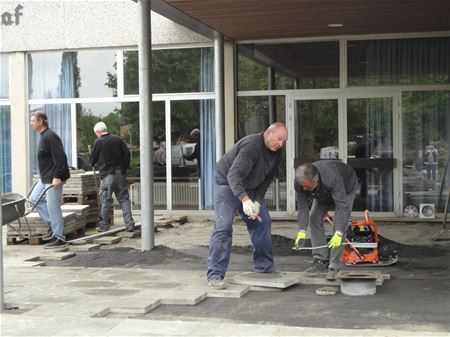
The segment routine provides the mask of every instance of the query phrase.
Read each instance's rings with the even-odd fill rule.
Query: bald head
[[[281,149],[284,145],[288,138],[288,132],[286,126],[282,122],[278,122],[269,126],[264,133],[264,142],[266,147],[271,151],[275,152]]]

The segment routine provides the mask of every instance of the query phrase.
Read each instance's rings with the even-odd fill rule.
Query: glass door
[[[358,189],[353,209],[355,211],[363,211],[367,209],[372,212],[394,212],[394,169],[395,165],[393,139],[393,99],[389,96],[379,98],[347,98],[347,163],[354,168],[358,177]]]

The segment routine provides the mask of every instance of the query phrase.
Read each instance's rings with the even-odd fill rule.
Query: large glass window
[[[30,99],[39,99],[91,97],[112,97],[117,95],[116,70],[116,60],[114,51],[84,51],[82,52],[56,52],[32,53],[28,55],[29,95]]]
[[[238,46],[238,90],[242,91],[251,90],[307,89],[318,88],[334,88],[339,87],[339,44],[336,40],[331,42],[296,43],[282,44],[244,44]]]
[[[422,84],[427,84],[450,83],[450,37],[440,37],[438,38],[398,39],[372,40],[360,41],[348,41],[347,47],[348,53],[348,86],[360,86]]]
[[[9,59],[8,55],[0,55],[0,99],[8,99],[9,97]]]
[[[205,79],[213,76],[213,48],[190,48],[187,49],[154,50],[152,53],[152,89],[154,93],[162,93],[193,92],[210,91],[213,89],[203,87]],[[126,95],[139,94],[138,61],[138,51],[126,51],[124,54],[124,91]]]
[[[2,189],[0,192],[10,192],[12,187],[11,184],[12,177],[11,176],[11,129],[10,110],[10,106],[0,106],[0,168],[2,171]]]
[[[448,177],[450,142],[450,91],[436,91],[434,92],[404,92],[402,96],[403,118],[403,194],[403,199],[405,214],[410,216],[417,215],[421,203],[433,203],[439,212],[443,212],[445,200],[450,184]],[[441,191],[444,192],[441,198]],[[447,173],[447,179],[444,178]]]

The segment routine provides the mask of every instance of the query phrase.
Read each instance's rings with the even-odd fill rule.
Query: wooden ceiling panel
[[[450,0],[293,0],[163,0],[168,4],[236,41],[242,40],[311,37],[345,35],[400,33],[442,31],[450,31]],[[344,27],[336,28],[327,27],[331,23],[341,23]]]

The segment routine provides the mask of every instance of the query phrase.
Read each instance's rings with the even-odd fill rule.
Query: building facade
[[[224,48],[225,72],[225,144],[227,149],[237,140],[249,134],[262,131],[272,122],[281,121],[288,125],[289,137],[279,174],[267,193],[266,200],[270,208],[281,215],[292,216],[296,210],[293,182],[295,165],[304,161],[341,159],[354,167],[360,180],[354,211],[370,210],[380,216],[411,216],[424,203],[435,204],[438,214],[444,210],[439,198],[441,190],[448,193],[449,179],[445,180],[450,148],[450,32],[424,33],[413,33],[238,41],[227,41]],[[139,103],[136,2],[126,1],[99,1],[8,1],[1,4],[2,21],[0,109],[2,146],[3,190],[25,194],[36,168],[37,135],[28,127],[29,112],[40,109],[48,113],[50,125],[62,138],[71,166],[85,169],[90,146],[95,138],[92,128],[97,121],[104,120],[112,132],[123,136],[132,151],[132,165],[128,173],[133,204],[136,210],[140,208],[139,147]],[[154,145],[155,151],[166,142],[166,164],[154,163],[154,190],[155,208],[163,210],[212,210],[216,132],[214,100],[214,45],[213,41],[152,12],[152,53]],[[201,149],[200,157],[190,160],[184,158],[192,153],[198,141]],[[191,138],[192,129],[200,129],[200,139]]]

